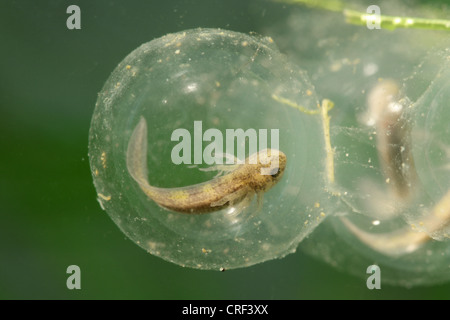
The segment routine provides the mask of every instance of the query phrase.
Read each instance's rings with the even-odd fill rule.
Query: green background
[[[140,1],[6,1],[0,1],[0,219],[0,299],[279,299],[307,299],[450,298],[450,284],[408,289],[383,285],[381,290],[368,290],[364,278],[357,278],[338,271],[326,264],[300,252],[249,268],[220,272],[185,269],[148,254],[125,237],[98,204],[90,172],[87,151],[89,126],[98,92],[116,65],[130,52],[143,43],[168,33],[196,27],[220,27],[236,31],[264,33],[268,26],[283,22],[293,8],[262,1],[218,0]],[[66,25],[66,7],[75,3],[81,8],[82,30],[67,30]],[[73,263],[81,268],[81,290],[68,290],[66,286],[66,268]]]

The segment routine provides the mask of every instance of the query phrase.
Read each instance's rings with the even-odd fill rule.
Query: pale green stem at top
[[[435,30],[450,30],[450,20],[438,19],[432,19],[413,17],[406,17],[382,15],[377,16],[364,12],[344,8],[344,3],[338,0],[274,0],[272,1],[290,4],[301,5],[337,12],[342,12],[345,18],[347,23],[358,25],[366,26],[368,22],[378,21],[382,29],[393,30],[397,28],[422,29]]]
[[[291,4],[305,5],[309,7],[324,9],[329,11],[333,11],[340,12],[344,9],[344,5],[341,1],[337,0],[274,0],[272,1],[284,3]]]

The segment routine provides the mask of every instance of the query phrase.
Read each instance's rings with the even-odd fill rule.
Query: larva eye
[[[275,168],[274,171],[276,173],[272,173],[271,176],[273,178],[277,178],[280,174],[281,172],[279,168]]]
[[[321,179],[310,179],[297,183],[310,173],[323,171],[324,150],[320,118],[306,114],[276,101],[275,96],[290,98],[308,109],[316,110],[317,96],[304,71],[289,63],[270,38],[257,37],[221,29],[195,29],[167,35],[144,44],[127,56],[116,68],[99,94],[90,129],[89,153],[94,182],[101,205],[129,238],[150,253],[180,265],[200,269],[230,269],[247,266],[286,255],[323,220],[322,210],[313,206],[319,198],[323,206],[329,201]],[[218,200],[211,201],[212,206],[227,203],[231,204],[228,208],[201,215],[193,209],[188,214],[168,211],[152,201],[152,186],[168,188],[185,187],[175,192],[167,191],[166,199],[189,206],[191,186],[204,182],[201,196],[212,195],[210,181],[224,177],[213,172],[197,170],[206,167],[223,169],[224,175],[230,174],[226,161],[243,158],[243,154],[228,154],[226,132],[232,135],[230,140],[234,142],[241,131],[243,137],[238,144],[246,147],[243,153],[264,142],[262,132],[266,133],[267,149],[279,137],[279,149],[296,164],[290,171],[289,179],[280,179],[261,195],[256,199],[254,194],[245,189],[243,193],[221,190],[230,193]],[[224,163],[213,163],[219,154]],[[314,141],[313,151],[306,150],[311,146],[310,141]],[[225,183],[235,183],[232,178]],[[242,182],[242,175],[235,184]],[[248,186],[246,179],[241,185]],[[278,169],[274,177],[280,174]]]

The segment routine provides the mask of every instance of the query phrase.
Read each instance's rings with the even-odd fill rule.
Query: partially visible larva
[[[437,232],[440,232],[450,225],[450,191],[448,191],[430,211],[427,217],[420,222],[421,227],[426,231],[417,230],[410,225],[392,232],[384,233],[373,233],[362,230],[345,217],[340,218],[346,227],[362,242],[372,249],[389,256],[395,257],[414,252],[424,244],[432,239],[431,236]],[[448,238],[448,235],[443,236]]]
[[[392,193],[399,201],[405,201],[414,195],[415,187],[419,182],[415,168],[411,148],[411,140],[409,124],[404,108],[410,104],[407,98],[402,97],[398,84],[391,80],[383,80],[372,89],[368,97],[368,115],[367,124],[375,127],[377,138],[377,148],[381,169],[386,178],[386,182],[390,184]],[[389,256],[399,256],[413,252],[427,242],[431,240],[435,233],[440,233],[450,225],[450,190],[434,206],[429,213],[420,223],[422,230],[415,230],[410,226],[406,226],[395,231],[386,233],[373,233],[362,230],[349,219],[345,217],[340,218],[344,225],[362,242],[373,249]]]
[[[405,107],[409,105],[409,100],[401,96],[398,84],[392,80],[382,80],[372,89],[368,96],[368,124],[375,127],[376,133],[377,148],[381,169],[385,177],[386,183],[390,185],[395,196],[400,199],[407,199],[413,194],[413,190],[416,180],[416,174],[413,157],[411,151],[411,144],[410,129],[408,120],[405,116]]]

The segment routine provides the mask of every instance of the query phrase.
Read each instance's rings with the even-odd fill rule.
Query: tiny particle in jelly
[[[110,201],[111,200],[111,196],[110,195],[108,196],[103,195],[102,193],[98,193],[98,196],[104,200],[106,201]]]
[[[100,157],[102,164],[103,168],[106,168],[106,154],[104,151],[101,155],[101,159]]]
[[[102,210],[105,211],[105,208],[100,198],[97,198],[97,200],[99,203]]]

